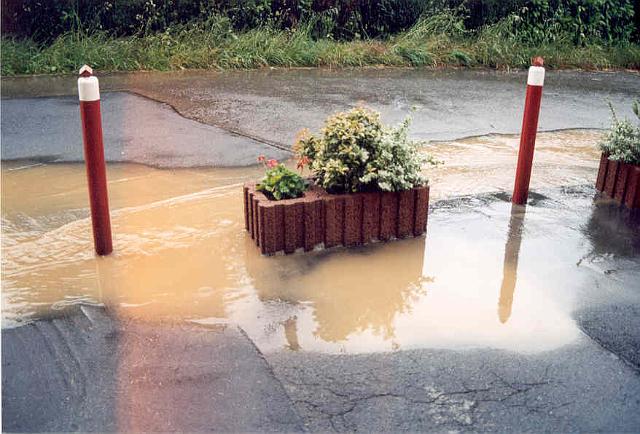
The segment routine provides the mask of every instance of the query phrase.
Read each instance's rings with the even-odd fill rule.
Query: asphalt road
[[[169,106],[130,93],[113,92],[102,95],[103,129],[106,159],[110,162],[132,162],[161,167],[236,166],[255,164],[257,155],[268,154],[274,158],[283,158],[290,153],[272,147],[258,141],[225,131],[217,127],[204,124],[183,118]],[[82,136],[78,103],[74,97],[11,99],[2,102],[2,160],[30,159],[45,162],[83,162]]]
[[[243,333],[233,326],[206,328],[181,324],[140,324],[131,321],[123,322],[99,308],[85,307],[62,313],[59,317],[3,331],[2,348],[3,432],[81,431],[240,432],[302,431],[323,432],[381,431],[632,432],[640,427],[640,378],[638,372],[586,337],[571,345],[552,352],[530,355],[491,350],[415,350],[359,355],[329,355],[317,353],[283,351],[266,355],[266,360]]]
[[[102,77],[104,124],[107,158],[111,161],[129,161],[164,167],[251,165],[260,153],[275,158],[284,158],[301,128],[319,129],[329,114],[361,103],[380,111],[385,122],[398,122],[408,115],[413,117],[411,135],[428,140],[444,140],[491,133],[518,133],[521,124],[526,78],[526,72],[500,72],[480,70],[365,69],[361,70],[294,69],[290,70],[116,74]],[[78,161],[82,159],[82,151],[74,76],[5,78],[2,83],[2,159],[38,158],[48,161]],[[620,116],[631,116],[631,102],[640,95],[640,76],[636,73],[551,72],[547,76],[540,118],[540,130],[607,127],[610,120],[608,102],[612,103]],[[108,91],[131,92],[148,98]]]
[[[180,323],[148,324],[125,321],[107,313],[104,309],[88,306],[76,307],[50,318],[17,328],[2,331],[2,431],[7,432],[199,432],[213,430],[226,432],[285,431],[300,431],[303,426],[281,384],[273,377],[270,367],[248,338],[238,328],[222,326],[205,327]]]
[[[554,352],[533,356],[486,350],[453,351],[417,350],[355,356],[332,356],[309,353],[281,353],[268,358],[308,427],[314,432],[339,431],[345,432],[364,431],[393,432],[402,431],[547,432],[622,432],[637,431],[640,424],[640,377],[586,337],[578,343]]]

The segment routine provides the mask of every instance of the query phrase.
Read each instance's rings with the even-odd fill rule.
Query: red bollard
[[[99,86],[97,77],[93,76],[93,70],[86,65],[80,69],[78,83],[78,87],[83,134],[84,152],[88,184],[95,251],[99,255],[108,255],[113,251],[107,188],[107,184],[101,118]]]
[[[524,112],[515,183],[512,199],[512,203],[520,205],[524,205],[527,201],[532,167],[537,130],[540,107],[545,74],[545,70],[543,66],[543,58],[537,57],[532,60],[532,66],[529,68]]]

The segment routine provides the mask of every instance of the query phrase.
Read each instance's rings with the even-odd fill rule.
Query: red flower
[[[274,159],[271,159],[267,161],[267,166],[270,168],[276,168],[274,167],[278,166],[278,161]]]
[[[304,157],[300,158],[297,164],[297,168],[300,169],[302,169],[305,165],[309,164],[310,160],[307,156],[302,156]]]
[[[260,155],[257,160],[259,163],[263,163],[266,159],[267,158],[263,155]]]

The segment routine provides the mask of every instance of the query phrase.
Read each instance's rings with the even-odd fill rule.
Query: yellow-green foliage
[[[604,139],[600,144],[602,151],[608,154],[610,160],[619,161],[631,164],[640,165],[640,121],[640,100],[633,103],[633,111],[637,118],[635,123],[628,119],[618,119],[611,105],[611,110],[613,119],[611,127]]]
[[[307,131],[302,132],[295,147],[302,162],[308,164],[317,183],[331,192],[352,192],[373,190],[392,191],[406,190],[427,183],[420,173],[423,163],[433,161],[422,156],[419,151],[420,142],[408,139],[409,119],[397,127],[384,126],[381,122],[379,113],[360,107],[346,112],[338,113],[328,118],[320,136],[313,136]]]

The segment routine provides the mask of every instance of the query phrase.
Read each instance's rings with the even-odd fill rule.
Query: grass
[[[449,16],[445,14],[420,21],[408,31],[384,40],[337,41],[330,39],[316,39],[311,36],[311,26],[302,26],[296,30],[284,31],[263,27],[239,33],[235,32],[221,19],[181,26],[162,33],[116,38],[103,32],[89,33],[78,30],[64,34],[48,45],[41,45],[29,40],[2,38],[1,57],[1,72],[3,76],[27,74],[68,73],[76,72],[85,62],[102,71],[259,68],[268,66],[281,67],[357,67],[375,65],[400,66],[449,66],[486,67],[502,69],[527,67],[533,55],[542,55],[549,68],[611,69],[616,68],[640,69],[640,45],[632,43],[608,44],[596,41],[583,46],[575,46],[567,38],[555,37],[552,41],[529,45],[510,32],[506,21],[472,32],[466,31]]]

